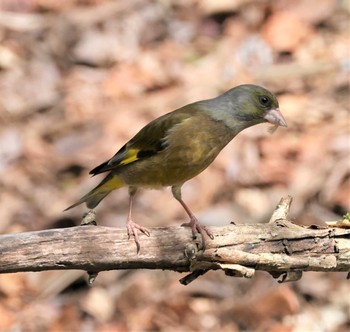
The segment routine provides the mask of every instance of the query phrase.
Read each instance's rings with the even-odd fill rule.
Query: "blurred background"
[[[137,0],[119,1],[97,0],[0,0],[0,233],[12,233],[78,225],[85,210],[83,205],[65,213],[61,212],[93,187],[101,178],[89,178],[88,171],[110,157],[144,125],[154,118],[188,103],[213,97],[238,84],[251,83],[262,85],[276,93],[289,128],[280,128],[271,136],[267,131],[270,125],[259,125],[244,131],[229,144],[209,168],[184,186],[183,196],[203,224],[214,225],[267,222],[280,198],[289,194],[295,197],[290,214],[297,224],[310,225],[338,219],[350,209],[350,120],[349,116],[350,28],[350,2],[346,0],[292,0],[270,1],[238,0]],[[86,274],[80,270],[0,275],[0,331],[7,331],[280,331],[350,331],[350,286],[345,273],[305,273],[300,282],[280,284],[266,273],[260,272],[251,280],[231,278],[220,272],[211,272],[185,287],[177,281],[185,275],[167,271],[110,271],[100,273],[92,288],[86,286]],[[144,226],[177,225],[188,219],[182,208],[167,189],[161,191],[141,190],[135,201],[134,220]],[[127,189],[120,189],[104,200],[97,209],[99,225],[125,227],[128,197]]]

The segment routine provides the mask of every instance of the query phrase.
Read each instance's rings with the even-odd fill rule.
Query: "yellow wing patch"
[[[137,155],[140,151],[140,149],[128,149],[126,153],[124,158],[123,159],[119,164],[121,165],[125,165],[133,162],[139,159],[137,156]]]

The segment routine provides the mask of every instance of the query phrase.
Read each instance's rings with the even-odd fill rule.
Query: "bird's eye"
[[[265,106],[269,104],[269,98],[265,96],[262,96],[258,99],[260,99],[261,104]]]

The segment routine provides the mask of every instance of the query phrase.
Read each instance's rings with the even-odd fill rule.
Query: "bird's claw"
[[[128,220],[127,223],[127,229],[128,239],[130,239],[132,235],[136,244],[137,249],[137,253],[139,253],[140,249],[140,244],[138,235],[138,231],[139,231],[149,237],[150,237],[150,231],[146,228],[139,225],[131,220]]]
[[[186,223],[184,223],[180,226],[189,227],[190,227],[192,231],[193,238],[195,239],[197,234],[199,233],[201,235],[202,241],[202,245],[204,251],[206,247],[205,235],[203,234],[206,233],[208,237],[212,240],[214,239],[214,236],[210,230],[205,226],[200,224],[198,220],[195,218],[191,218],[190,222]]]

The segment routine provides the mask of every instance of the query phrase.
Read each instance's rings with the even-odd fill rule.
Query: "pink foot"
[[[139,231],[149,237],[150,235],[150,231],[146,228],[139,225],[131,220],[128,220],[127,223],[127,230],[128,238],[129,240],[131,236],[133,236],[137,247],[137,253],[139,253],[140,249],[139,237],[138,236]]]
[[[209,238],[213,240],[214,238],[214,236],[209,229],[205,226],[200,224],[199,221],[195,218],[191,218],[190,222],[186,223],[184,223],[180,226],[189,227],[192,229],[193,238],[195,238],[197,233],[201,234],[202,242],[203,252],[206,248],[206,244],[205,235],[205,232]]]

